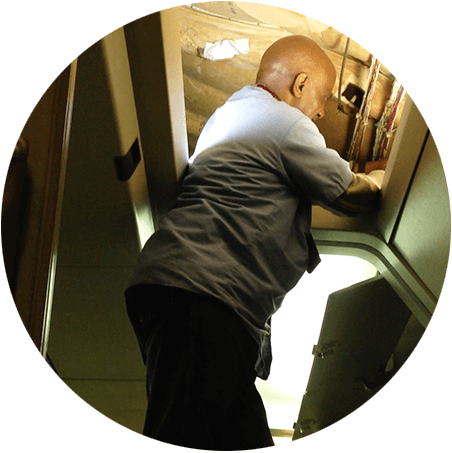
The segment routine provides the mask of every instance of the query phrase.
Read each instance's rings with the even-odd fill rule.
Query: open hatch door
[[[318,343],[313,349],[314,361],[307,388],[303,398],[297,422],[294,427],[294,440],[316,432],[338,421],[352,412],[371,398],[393,375],[397,368],[397,357],[394,352],[409,320],[411,312],[383,277],[379,276],[333,293],[329,297]]]

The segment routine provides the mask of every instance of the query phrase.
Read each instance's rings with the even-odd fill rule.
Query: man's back
[[[269,332],[268,319],[279,307],[285,295],[297,282],[312,261],[318,258],[308,244],[310,230],[312,201],[317,200],[327,204],[339,196],[350,183],[351,177],[347,163],[334,151],[326,148],[323,138],[312,121],[297,110],[273,98],[265,91],[256,87],[246,87],[233,96],[211,118],[202,132],[179,197],[173,208],[163,219],[156,234],[150,239],[141,255],[134,278],[134,284],[160,284],[179,287],[198,293],[213,296],[223,301],[243,319],[253,337],[260,343]]]

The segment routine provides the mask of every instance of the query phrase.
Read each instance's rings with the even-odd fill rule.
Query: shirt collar
[[[277,94],[269,87],[266,85],[262,83],[255,83],[251,86],[260,88],[266,91],[272,95],[272,97],[279,101],[281,101],[281,100]]]

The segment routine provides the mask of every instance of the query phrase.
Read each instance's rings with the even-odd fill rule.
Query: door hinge
[[[334,354],[335,350],[336,350],[338,345],[338,341],[335,341],[327,343],[320,345],[314,345],[312,353],[315,357],[323,359],[324,358],[330,355]]]
[[[300,433],[310,430],[312,425],[316,423],[315,419],[311,418],[310,419],[306,419],[298,421],[299,422],[294,423],[293,427],[295,431],[297,431]]]

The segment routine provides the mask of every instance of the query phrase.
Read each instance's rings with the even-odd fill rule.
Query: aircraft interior
[[[136,432],[141,432],[145,408],[144,367],[125,308],[123,295],[140,250],[178,192],[179,185],[199,135],[209,116],[241,87],[253,83],[262,53],[279,37],[302,33],[316,41],[333,61],[338,77],[324,117],[316,122],[329,147],[334,149],[355,169],[371,169],[373,161],[388,159],[378,211],[354,218],[338,216],[317,205],[313,209],[312,232],[326,268],[319,267],[314,288],[337,273],[339,285],[327,295],[320,294],[318,320],[308,341],[294,328],[280,350],[299,345],[283,358],[293,368],[288,371],[275,362],[275,381],[259,384],[275,442],[283,443],[309,436],[343,419],[377,394],[395,375],[415,349],[434,314],[445,278],[450,249],[450,203],[444,169],[433,137],[419,109],[391,70],[357,43],[331,27],[302,14],[267,5],[239,2],[208,2],[175,7],[142,18],[121,27],[88,48],[58,76],[40,100],[24,128],[11,162],[3,198],[2,235],[5,264],[9,283],[20,317],[36,347],[61,380],[87,403],[112,420]],[[276,329],[285,330],[293,318],[304,317],[311,298],[303,295],[303,278],[287,304],[299,311],[275,316]],[[303,378],[298,372],[298,362],[306,363]],[[342,264],[341,258],[350,260],[350,268]],[[283,380],[290,375],[295,383]]]

